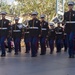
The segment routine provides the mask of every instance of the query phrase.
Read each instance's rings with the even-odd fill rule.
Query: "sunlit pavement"
[[[19,53],[18,57],[17,55],[16,57],[12,51],[12,54],[7,54],[7,56],[3,58],[0,57],[0,75],[75,75],[75,59],[70,59],[68,58],[68,54],[63,51],[61,52],[63,53],[57,54],[56,55],[55,51],[53,55],[50,55],[49,53],[49,49],[47,49],[47,54],[43,56],[40,56],[40,54],[37,55],[39,56],[32,58],[30,54],[25,54],[24,48],[23,50],[22,48],[22,53]]]

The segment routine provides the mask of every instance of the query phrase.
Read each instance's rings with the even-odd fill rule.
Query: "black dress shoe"
[[[64,52],[67,52],[67,49],[65,49]]]
[[[5,57],[6,55],[7,54],[2,54],[1,57]]]
[[[72,58],[75,58],[73,54]]]
[[[42,54],[42,53],[39,55],[45,55],[45,53]]]
[[[26,51],[25,53],[30,53]]]
[[[30,57],[37,57],[37,55],[33,55]]]
[[[50,54],[53,54],[53,52],[50,52]]]
[[[11,51],[6,51],[9,53],[11,53]]]
[[[18,55],[18,53],[15,53],[15,55]]]
[[[60,53],[62,51],[56,51],[56,53]]]
[[[75,58],[74,56],[69,56],[69,58]]]
[[[17,51],[20,52],[21,52],[21,50]]]
[[[71,56],[68,57],[71,58]]]

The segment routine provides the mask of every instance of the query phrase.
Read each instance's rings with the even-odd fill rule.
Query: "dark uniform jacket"
[[[17,37],[21,38],[22,36],[22,25],[19,23],[15,24],[13,24],[12,29],[12,37],[15,38],[19,38]]]
[[[63,39],[63,28],[61,27],[56,27],[55,29],[56,39]]]
[[[64,15],[64,22],[70,21],[68,22],[73,21],[75,21],[75,11],[71,10],[72,11],[65,12]],[[66,33],[70,33],[71,31],[75,32],[75,23],[66,23],[65,27],[65,31]]]
[[[0,22],[0,37],[3,36],[7,36],[8,35],[9,27],[9,20],[5,19],[1,19]]]
[[[40,21],[41,29],[41,34],[42,38],[43,36],[47,36],[48,34],[49,27],[48,26],[48,22],[44,21],[42,21],[41,23]]]
[[[40,22],[38,19],[34,19],[30,20],[28,24],[29,26],[30,37],[31,36],[39,36],[41,31]]]
[[[25,27],[24,30],[24,39],[29,38],[30,37],[29,28],[30,27]]]
[[[55,29],[49,29],[48,37],[50,41],[52,38],[54,41],[55,37]]]
[[[66,39],[67,33],[63,32],[63,39]]]
[[[8,38],[11,37],[12,39],[12,26],[10,25],[9,24],[8,31],[9,29],[8,34]]]

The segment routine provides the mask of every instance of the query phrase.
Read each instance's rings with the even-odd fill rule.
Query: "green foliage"
[[[11,12],[9,10],[10,6],[5,2],[1,2],[0,5],[0,11],[5,11],[9,13]]]
[[[0,9],[3,10],[7,11],[8,13],[14,15],[14,14],[19,16],[24,14],[30,14],[32,11],[37,11],[39,14],[38,16],[40,17],[41,14],[45,14],[46,15],[46,20],[50,21],[54,16],[56,16],[56,0],[15,0],[15,1],[18,1],[18,5],[15,6],[15,5],[12,4],[12,5],[8,5],[8,4],[6,4],[6,2],[3,2],[0,4]],[[68,0],[65,0],[67,2],[65,3],[65,11],[67,11],[68,10],[68,5],[67,5]],[[75,0],[72,0],[72,1],[75,1]],[[12,6],[12,7],[11,7]],[[10,7],[11,7],[11,8]]]
[[[41,14],[46,14],[46,19],[48,20],[53,19],[51,18],[55,15],[56,9],[55,10],[56,6],[56,0],[18,0],[16,1],[20,2],[21,6],[21,11],[22,15],[24,12],[25,14],[30,13],[33,11],[38,11],[40,17]]]

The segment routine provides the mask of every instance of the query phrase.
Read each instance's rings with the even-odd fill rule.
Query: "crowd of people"
[[[50,50],[50,54],[53,54],[54,48],[55,46],[57,50],[56,52],[59,53],[61,52],[62,47],[64,47],[64,51],[67,52],[69,52],[69,58],[74,58],[74,53],[75,55],[74,48],[74,43],[75,45],[74,41],[75,29],[74,30],[75,26],[74,27],[75,21],[74,23],[75,19],[75,10],[74,12],[73,7],[74,3],[72,1],[68,3],[69,9],[70,10],[64,13],[64,18],[62,23],[58,20],[57,25],[56,27],[55,24],[53,22],[47,23],[49,22],[45,21],[45,16],[43,13],[40,17],[40,20],[37,18],[38,14],[36,11],[32,12],[31,16],[32,18],[31,20],[27,21],[27,23],[25,25],[21,23],[19,23],[19,17],[15,17],[15,19],[14,17],[15,23],[11,25],[11,22],[5,18],[5,17],[7,13],[5,12],[1,12],[2,18],[0,21],[0,36],[1,52],[1,57],[5,57],[6,55],[5,44],[4,46],[6,38],[8,42],[8,51],[10,54],[12,50],[11,49],[11,43],[12,39],[14,42],[14,46],[15,44],[14,49],[15,55],[18,55],[19,52],[21,52],[21,39],[24,39],[26,52],[24,53],[29,53],[31,50],[31,55],[32,57],[36,57],[38,52],[39,47],[39,43],[40,45],[41,50],[40,55],[45,55],[46,53],[47,43],[49,46]],[[62,25],[64,26],[62,28],[61,24]]]

